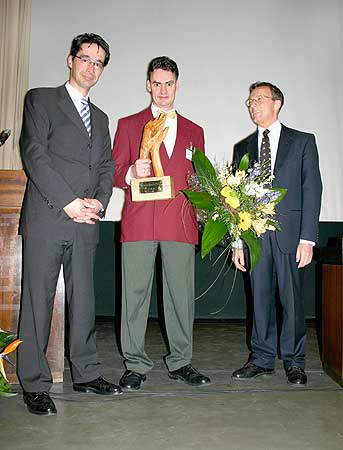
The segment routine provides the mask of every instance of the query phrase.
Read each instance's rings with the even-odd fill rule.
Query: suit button
[[[92,166],[90,164],[89,166],[89,170],[92,170]]]
[[[53,205],[49,202],[47,204],[50,209],[53,209]]]
[[[91,144],[87,144],[89,145],[87,146],[90,151],[92,147],[92,145]]]

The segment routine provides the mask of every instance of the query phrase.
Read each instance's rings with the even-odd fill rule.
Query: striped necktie
[[[82,107],[80,113],[80,115],[82,119],[89,136],[91,135],[91,124],[90,109],[89,105],[88,100],[86,97],[82,97],[81,100]]]

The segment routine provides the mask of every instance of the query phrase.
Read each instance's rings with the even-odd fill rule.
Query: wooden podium
[[[325,372],[338,383],[343,387],[343,237],[330,238],[328,247],[321,249],[322,269],[322,361]]]
[[[0,328],[17,334],[18,321],[20,306],[22,259],[22,238],[18,234],[18,226],[20,213],[26,182],[26,177],[23,170],[0,170]],[[63,382],[64,356],[64,284],[61,270],[58,283],[54,305],[54,310],[47,354],[54,382]],[[10,383],[18,383],[14,367],[5,363],[5,369]],[[13,352],[10,357],[15,364],[15,356]]]

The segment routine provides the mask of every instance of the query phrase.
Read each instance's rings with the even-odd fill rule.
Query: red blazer
[[[194,172],[193,163],[186,158],[186,149],[192,145],[204,151],[204,134],[202,128],[177,113],[177,133],[175,145],[171,158],[169,158],[163,143],[159,152],[165,176],[172,176],[174,181],[175,199],[138,202],[131,202],[131,188],[126,183],[125,178],[129,168],[139,157],[140,146],[144,125],[153,118],[150,107],[141,112],[119,120],[114,142],[112,154],[115,164],[114,186],[125,189],[125,201],[122,213],[121,230],[121,242],[129,242],[146,240],[167,241],[174,241],[194,244],[198,244],[198,230],[194,210],[180,190],[187,188],[187,175]]]

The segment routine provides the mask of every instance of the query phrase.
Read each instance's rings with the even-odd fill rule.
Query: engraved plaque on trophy
[[[145,125],[143,135],[140,151],[140,158],[144,159],[151,158],[151,159],[155,177],[137,178],[131,179],[131,193],[132,201],[138,202],[139,201],[155,200],[170,199],[175,197],[173,180],[171,176],[165,176],[162,166],[159,153],[160,146],[162,143],[168,131],[168,127],[164,128],[166,115],[161,114],[155,119],[150,121]]]

